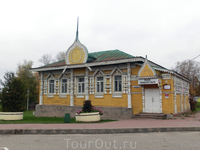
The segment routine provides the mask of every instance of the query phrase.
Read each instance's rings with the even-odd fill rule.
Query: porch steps
[[[142,118],[155,119],[166,119],[167,117],[167,115],[162,113],[141,113],[137,114],[133,117],[136,118]]]

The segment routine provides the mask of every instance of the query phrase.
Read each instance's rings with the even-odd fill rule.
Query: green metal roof
[[[86,62],[99,62],[106,61],[117,60],[131,58],[135,57],[124,52],[117,49],[115,50],[110,50],[97,52],[89,53],[88,61]]]
[[[135,57],[131,55],[117,49],[115,50],[111,50],[96,52],[90,53],[88,54],[88,58],[87,63],[96,62],[108,61],[117,60],[131,58]],[[48,67],[52,67],[65,66],[66,64],[65,60],[63,60],[49,64],[46,65],[41,67],[42,68]]]

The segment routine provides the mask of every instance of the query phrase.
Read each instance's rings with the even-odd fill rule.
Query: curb
[[[159,128],[122,128],[104,129],[8,129],[0,130],[0,134],[112,134],[129,133],[142,133],[159,132],[170,132],[195,131],[200,131],[200,127],[163,127]]]

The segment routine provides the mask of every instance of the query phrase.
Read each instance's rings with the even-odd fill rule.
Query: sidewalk
[[[111,122],[99,123],[83,123],[75,124],[69,123],[57,124],[0,124],[0,134],[69,134],[69,133],[73,134],[77,134],[81,133],[90,134],[118,133],[122,133],[147,132],[157,132],[178,131],[200,131],[200,113],[196,113],[196,114],[189,117],[179,117],[172,119],[167,120],[147,119],[134,119],[115,121]]]

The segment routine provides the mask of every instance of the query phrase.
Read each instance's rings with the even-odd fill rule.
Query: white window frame
[[[77,80],[77,94],[84,94],[85,93],[85,78],[83,77],[78,77]],[[83,82],[79,82],[79,78],[80,79],[83,78],[84,80]],[[81,92],[79,92],[79,83],[81,86]],[[84,91],[82,90],[84,87]],[[83,86],[83,84],[84,84],[84,85]]]
[[[56,91],[55,86],[55,79],[50,78],[48,81],[48,97],[53,97],[54,93],[55,95],[55,89]],[[52,90],[50,88],[50,84],[53,84],[53,91],[49,91]],[[50,83],[50,81],[53,81],[53,83]]]
[[[101,93],[103,94],[104,92],[104,77],[102,76],[97,76],[96,79],[96,93]],[[103,82],[103,86],[102,84],[103,88],[103,91],[100,91],[98,92],[98,82],[100,86],[99,87],[100,89],[99,90],[101,90],[101,82]],[[98,81],[98,78],[103,78],[103,80],[102,81]]]
[[[114,81],[113,79],[114,85],[113,89],[115,93],[122,93],[122,75],[114,75]],[[118,84],[118,89],[117,87],[118,90],[116,90],[115,89],[115,80],[116,82],[115,77],[117,76],[121,76],[121,80],[118,81],[121,81],[121,91],[119,91],[119,84],[120,83],[116,83]]]
[[[117,75],[113,75],[113,90],[112,97],[122,98],[120,97],[122,97],[123,87],[122,75],[120,74],[115,74]],[[121,76],[121,91],[115,91],[115,77],[117,76]]]
[[[66,78],[61,78],[61,83],[60,87],[61,85],[60,89],[60,93],[63,94],[67,94],[68,88],[67,89],[68,83],[68,79]],[[65,89],[66,87],[66,92],[63,92],[63,84],[63,80],[66,80],[66,84],[65,82],[66,86],[64,86]]]
[[[98,98],[103,98],[105,89],[104,86],[104,81],[104,76],[99,75],[95,77],[95,97]],[[99,87],[101,90],[101,82],[103,82],[103,86],[102,84],[103,88],[103,91],[99,91],[98,93],[97,89],[97,84],[100,83],[100,87]],[[103,79],[102,81],[100,81],[96,80],[100,77],[102,77]]]

